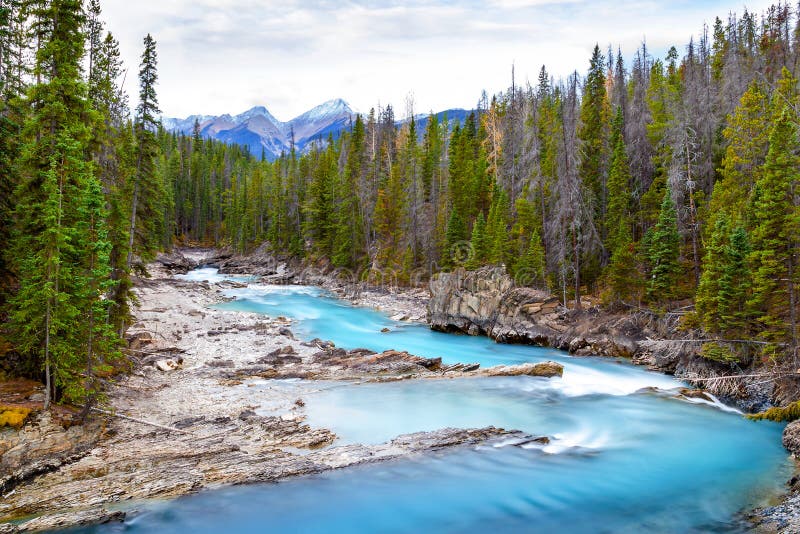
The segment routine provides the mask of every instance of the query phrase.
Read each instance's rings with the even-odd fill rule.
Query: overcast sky
[[[413,94],[415,113],[474,106],[484,88],[491,94],[510,86],[511,65],[515,63],[518,82],[535,81],[542,63],[558,78],[574,70],[585,73],[593,44],[620,46],[628,59],[644,38],[659,57],[673,43],[681,50],[691,35],[698,35],[704,22],[713,24],[714,16],[743,11],[744,2],[709,0],[684,1],[608,0],[491,0],[487,1],[415,0],[404,2],[390,0],[106,0],[103,4],[107,27],[119,38],[128,73],[128,88],[135,103],[136,81],[142,37],[149,32],[157,39],[159,59],[159,99],[164,115],[182,117],[196,113],[211,114],[238,113],[257,105],[264,105],[279,119],[285,121],[332,97],[346,99],[357,112],[392,103],[398,116],[405,114],[407,95]],[[772,0],[749,0],[745,5],[759,14]]]

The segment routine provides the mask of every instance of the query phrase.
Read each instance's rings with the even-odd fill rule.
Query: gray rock
[[[788,424],[784,430],[782,440],[784,446],[789,452],[798,457],[800,457],[800,420]]]

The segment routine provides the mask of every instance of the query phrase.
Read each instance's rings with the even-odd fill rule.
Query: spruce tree
[[[545,282],[545,267],[546,267],[544,250],[538,230],[534,230],[530,237],[529,243],[526,251],[519,259],[514,267],[514,278],[517,285],[536,287],[543,287]]]
[[[720,293],[720,281],[727,264],[726,249],[730,233],[730,225],[728,217],[724,214],[720,214],[716,221],[711,237],[706,244],[703,265],[703,270],[696,294],[696,310],[703,326],[708,332],[716,332],[720,321],[720,307],[719,303]]]
[[[144,39],[144,47],[139,74],[139,103],[136,110],[135,125],[136,149],[136,169],[132,181],[130,195],[130,217],[127,268],[132,268],[134,255],[146,261],[152,257],[159,246],[160,226],[163,221],[163,207],[161,203],[165,193],[163,183],[156,171],[156,159],[159,147],[155,135],[159,125],[159,109],[155,85],[158,80],[156,42],[149,33]]]
[[[800,147],[797,136],[796,118],[789,107],[785,105],[781,114],[774,126],[769,139],[769,149],[764,167],[756,184],[752,203],[753,225],[752,236],[753,292],[750,304],[759,313],[758,319],[762,337],[771,341],[789,342],[794,347],[797,343],[796,321],[795,317],[797,273],[796,265],[800,224],[795,190],[799,179],[800,159]]]
[[[470,258],[466,268],[474,269],[483,265],[487,258],[488,254],[488,250],[486,234],[486,223],[482,212],[480,212],[474,224],[470,241],[472,250]]]
[[[630,185],[631,179],[624,139],[622,133],[623,129],[622,112],[620,108],[615,119],[614,130],[612,137],[614,145],[607,187],[608,204],[606,225],[607,229],[605,246],[607,250],[613,253],[619,249],[630,246],[632,239],[630,228],[632,224],[631,219],[631,200]]]
[[[679,255],[679,244],[680,238],[677,226],[677,217],[673,200],[669,191],[664,194],[658,221],[646,238],[646,254],[650,267],[650,279],[646,289],[649,300],[656,302],[663,302],[669,300],[677,295],[677,282],[680,274]]]
[[[767,151],[769,131],[769,113],[767,99],[758,84],[753,83],[742,96],[735,111],[728,119],[728,125],[722,133],[728,143],[722,163],[721,176],[714,186],[708,210],[709,216],[708,229],[714,231],[717,217],[724,216],[734,226],[743,222],[749,196],[761,170]]]
[[[590,62],[590,68],[583,89],[580,112],[580,124],[578,135],[581,144],[579,172],[581,180],[589,194],[588,200],[592,209],[595,225],[604,236],[606,207],[605,184],[608,171],[609,115],[609,105],[606,87],[605,62],[598,45],[595,46]]]
[[[447,269],[452,268],[463,263],[466,258],[462,257],[463,250],[459,250],[459,246],[466,240],[467,234],[466,224],[455,207],[451,211],[450,217],[447,226],[445,240],[445,247],[442,253],[442,268]]]
[[[72,396],[83,387],[79,383],[83,360],[82,340],[76,325],[82,323],[82,317],[95,303],[80,293],[86,281],[80,274],[85,236],[78,231],[85,215],[78,209],[84,188],[93,180],[91,165],[85,160],[90,136],[89,123],[93,120],[81,71],[84,41],[82,30],[85,20],[81,2],[76,0],[54,0],[33,10],[37,27],[47,30],[37,54],[34,74],[37,81],[29,90],[28,98],[35,106],[23,129],[25,142],[20,163],[22,180],[14,192],[18,201],[15,216],[17,223],[12,251],[19,280],[19,291],[10,302],[10,318],[15,344],[18,350],[42,366],[46,385],[45,408],[49,407],[56,390],[65,391]]]

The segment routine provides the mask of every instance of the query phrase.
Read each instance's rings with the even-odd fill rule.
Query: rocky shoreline
[[[582,310],[566,309],[551,293],[524,287],[517,287],[502,268],[484,268],[477,271],[457,270],[451,273],[440,273],[430,282],[431,295],[426,316],[432,329],[448,332],[461,332],[473,335],[485,335],[501,343],[520,343],[557,348],[578,356],[595,356],[624,357],[635,363],[686,381],[707,391],[746,412],[760,411],[774,405],[782,405],[798,396],[800,382],[797,376],[790,374],[766,382],[763,376],[755,376],[752,368],[709,360],[699,355],[704,340],[692,338],[692,334],[678,331],[675,317],[656,317],[648,313],[609,313],[596,308]]]
[[[129,503],[152,498],[170,498],[222,485],[272,481],[370,462],[385,461],[444,448],[471,446],[510,435],[523,441],[543,438],[492,427],[477,429],[448,429],[400,436],[382,445],[336,444],[337,436],[327,428],[313,428],[305,423],[304,399],[318,391],[325,380],[370,382],[525,374],[537,376],[559,376],[563,368],[555,363],[482,369],[469,365],[441,366],[441,360],[420,358],[403,352],[345,351],[321,340],[301,343],[293,337],[290,320],[209,308],[221,299],[231,283],[212,284],[181,281],[172,277],[172,258],[166,257],[150,268],[152,277],[138,282],[137,322],[128,331],[131,354],[135,355],[136,367],[132,374],[118,380],[109,393],[109,403],[114,415],[96,414],[91,423],[66,429],[43,414],[31,418],[21,431],[4,430],[0,439],[0,481],[4,488],[0,511],[0,532],[26,532],[121,520],[133,512]],[[192,267],[198,261],[182,258]]]

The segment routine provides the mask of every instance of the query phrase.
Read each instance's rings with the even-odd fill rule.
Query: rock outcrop
[[[80,461],[57,472],[37,478],[22,491],[8,495],[0,503],[0,521],[33,516],[39,516],[19,525],[0,522],[0,532],[29,532],[71,526],[124,520],[124,512],[108,512],[107,505],[135,499],[174,497],[221,485],[274,481],[293,476],[314,474],[355,465],[390,460],[441,449],[480,444],[501,437],[523,440],[531,438],[528,434],[491,427],[475,429],[446,429],[402,435],[380,445],[356,444],[322,448],[328,441],[318,444],[305,442],[308,426],[246,414],[251,425],[250,432],[259,434],[258,447],[248,447],[239,436],[217,435],[204,438],[190,435],[177,440],[166,436],[163,431],[148,431],[137,436],[128,447],[119,446],[111,456],[97,450]],[[291,454],[286,447],[301,447],[308,450],[305,454]]]
[[[457,270],[451,273],[440,273],[430,282],[431,296],[428,307],[428,322],[434,330],[463,332],[473,335],[485,335],[502,343],[524,343],[558,348],[578,355],[633,356],[638,350],[637,340],[645,337],[642,328],[628,316],[601,315],[597,310],[577,311],[565,309],[551,293],[531,288],[516,287],[503,268],[494,267],[471,271]]]
[[[791,423],[786,426],[783,433],[782,441],[785,448],[796,457],[800,458],[800,420]]]
[[[475,271],[458,270],[436,275],[430,283],[431,297],[428,304],[427,316],[430,327],[435,330],[487,336],[501,343],[520,343],[557,348],[579,356],[593,355],[631,358],[632,362],[694,383],[745,411],[760,411],[774,402],[784,404],[780,391],[787,391],[783,396],[789,398],[800,389],[798,384],[786,384],[749,377],[750,373],[738,366],[709,360],[700,355],[703,342],[689,339],[672,340],[675,323],[645,314],[614,314],[595,308],[580,311],[566,309],[551,293],[526,287],[517,287],[502,267],[488,267]]]
[[[0,494],[8,493],[18,485],[39,475],[53,471],[63,466],[76,461],[85,456],[96,444],[102,432],[99,424],[87,424],[66,428],[53,420],[50,412],[44,412],[27,424],[19,431],[8,429],[0,432]]]

